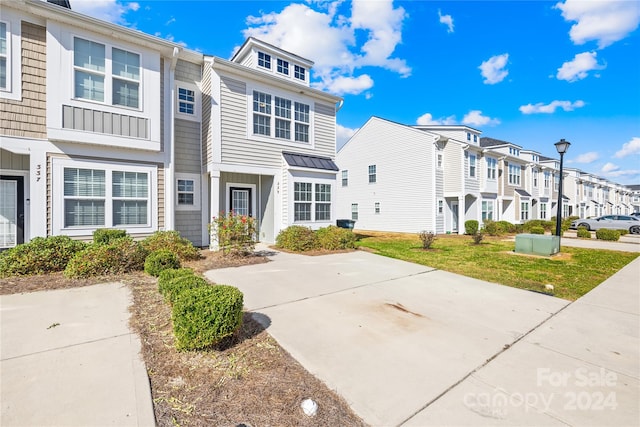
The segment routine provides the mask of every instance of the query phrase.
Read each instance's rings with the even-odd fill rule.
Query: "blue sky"
[[[553,144],[563,137],[572,143],[564,164],[626,184],[640,184],[640,2],[634,0],[612,1],[392,1],[388,0],[338,1],[317,0],[296,2],[258,1],[71,0],[72,9],[184,44],[187,48],[228,59],[248,36],[254,36],[316,62],[311,78],[315,87],[344,97],[344,107],[338,112],[339,146],[373,115],[405,124],[464,124],[482,131],[484,136],[507,140],[550,157],[558,157]]]

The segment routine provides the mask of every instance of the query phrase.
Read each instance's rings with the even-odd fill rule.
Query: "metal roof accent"
[[[295,153],[287,152],[282,152],[283,156],[289,166],[334,171],[339,171],[339,169],[335,162],[329,158]]]
[[[520,189],[515,189],[516,192],[520,195],[526,197],[531,197],[531,194],[524,190]]]

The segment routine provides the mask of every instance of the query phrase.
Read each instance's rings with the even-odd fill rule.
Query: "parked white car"
[[[586,228],[587,230],[610,229],[622,229],[627,230],[632,234],[640,234],[640,218],[632,216],[620,215],[606,215],[595,218],[587,219],[579,219],[572,222],[570,228],[575,229],[582,227]]]

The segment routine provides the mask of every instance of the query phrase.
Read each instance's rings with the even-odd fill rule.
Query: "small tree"
[[[422,243],[423,250],[424,249],[430,249],[432,245],[436,239],[436,235],[434,232],[422,230],[418,235]]]
[[[222,213],[219,217],[214,217],[212,222],[209,227],[212,242],[217,242],[218,248],[222,251],[224,255],[246,255],[250,253],[254,250],[256,242],[255,238],[256,232],[256,223],[254,218],[244,215],[238,215],[232,211],[226,214]]]
[[[484,232],[482,231],[478,231],[477,233],[472,236],[474,243],[474,244],[478,245],[481,244],[482,241],[484,237]]]

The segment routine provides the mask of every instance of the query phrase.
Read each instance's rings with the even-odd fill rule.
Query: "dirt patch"
[[[398,303],[385,303],[385,306],[395,309],[404,313],[410,314],[417,317],[424,317],[423,315],[412,311],[403,306],[402,304]]]
[[[556,254],[549,256],[540,255],[534,254],[523,253],[512,251],[505,251],[504,253],[512,255],[527,257],[533,258],[537,258],[548,259],[554,261],[570,261],[572,258],[572,254],[565,252],[560,252]]]
[[[244,424],[249,426],[331,426],[336,425],[365,426],[343,399],[307,371],[281,347],[264,329],[269,319],[259,313],[245,313],[242,329],[231,339],[218,348],[195,352],[179,352],[175,350],[171,319],[171,308],[162,298],[157,289],[157,279],[140,272],[132,274],[79,280],[69,280],[60,273],[46,275],[0,279],[0,294],[16,293],[69,288],[116,281],[128,284],[133,296],[130,325],[141,337],[143,356],[150,381],[157,426],[236,426]],[[268,262],[265,256],[235,257],[223,257],[220,253],[203,250],[201,259],[183,264],[198,272],[227,267],[239,267],[243,265]],[[299,406],[306,397],[318,402],[318,413],[313,417],[307,417]]]

